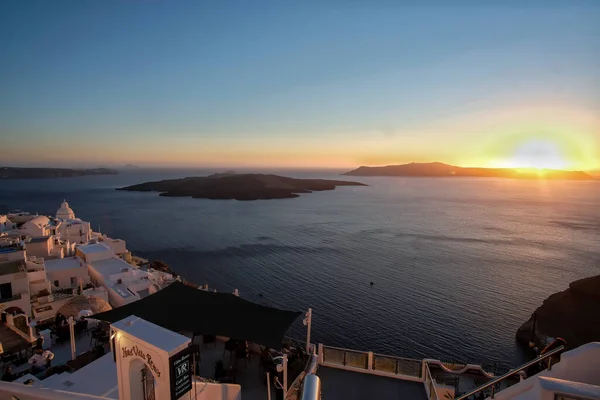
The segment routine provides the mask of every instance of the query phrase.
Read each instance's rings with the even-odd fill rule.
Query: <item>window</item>
[[[75,277],[71,277],[70,280],[71,286],[73,286],[77,285],[77,278]]]
[[[12,287],[11,283],[3,283],[5,284],[0,284],[0,298],[3,299],[9,299],[13,297],[12,291]]]
[[[55,280],[54,282],[54,286],[57,287],[61,286],[59,284],[59,280]]]

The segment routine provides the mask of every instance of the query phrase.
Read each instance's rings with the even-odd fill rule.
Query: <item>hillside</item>
[[[537,170],[510,169],[498,168],[469,168],[459,167],[437,162],[432,163],[414,163],[399,165],[394,165],[375,167],[362,166],[354,170],[347,172],[342,175],[355,176],[393,176],[416,177],[487,177],[500,178],[523,179],[541,179],[588,180],[593,179],[591,175],[581,171]]]
[[[59,178],[92,175],[117,175],[118,171],[106,168],[86,169],[75,169],[53,168],[24,168],[0,167],[0,179],[40,179]]]

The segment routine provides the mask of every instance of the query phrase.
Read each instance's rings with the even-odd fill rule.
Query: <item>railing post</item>
[[[493,399],[495,394],[495,385],[492,385],[491,388],[491,394],[490,398]]]
[[[312,308],[309,308],[306,314],[306,324],[307,328],[306,341],[306,349],[307,353],[310,352],[310,346],[311,332],[312,312]]]
[[[318,360],[319,364],[323,364],[324,360],[323,344],[321,343],[319,343],[318,346]]]
[[[397,375],[399,372],[399,360],[400,359],[396,358],[395,363],[395,374]]]
[[[548,368],[546,368],[550,371],[552,367],[552,356],[551,356],[549,357],[548,358]]]
[[[74,322],[73,317],[69,317],[68,323],[69,325],[70,336],[71,352],[71,360],[75,360],[76,356],[76,347],[74,329]]]
[[[367,370],[374,370],[373,357],[374,359],[373,352],[368,352],[367,365]]]
[[[346,357],[347,353],[344,349],[343,354],[343,365],[346,366]]]
[[[267,381],[267,400],[271,400],[271,385],[270,376],[270,372],[267,371],[266,375]]]

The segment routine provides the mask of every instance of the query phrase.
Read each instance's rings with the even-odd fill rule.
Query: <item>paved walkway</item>
[[[398,400],[426,400],[426,395],[423,384],[419,382],[414,382],[357,372],[348,371],[334,368],[320,366],[317,371],[317,374],[321,380],[322,392],[322,396],[323,400],[333,400],[370,399],[385,400],[389,399]]]

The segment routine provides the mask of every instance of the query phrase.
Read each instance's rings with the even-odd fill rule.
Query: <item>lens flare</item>
[[[520,145],[516,150],[512,158],[509,162],[512,168],[525,168],[548,169],[564,169],[568,168],[569,164],[566,160],[558,144],[551,141],[539,140],[531,140]]]

